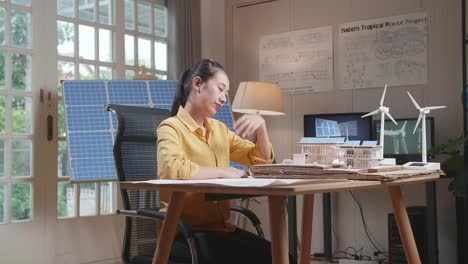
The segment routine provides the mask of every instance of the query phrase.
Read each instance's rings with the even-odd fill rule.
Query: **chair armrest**
[[[141,217],[155,219],[163,221],[165,220],[166,214],[162,212],[157,211],[157,209],[145,208],[140,208],[142,209],[132,210],[123,210],[119,209],[117,210],[117,214],[126,215],[124,216],[133,217]],[[193,236],[191,231],[190,229],[183,219],[180,219],[178,225],[179,228],[182,233],[186,239],[190,238]]]
[[[259,236],[263,238],[264,238],[264,234],[262,229],[260,220],[259,219],[256,215],[255,213],[248,209],[247,208],[235,205],[232,205],[230,208],[231,211],[238,213],[245,217],[249,220],[256,230],[258,235]]]

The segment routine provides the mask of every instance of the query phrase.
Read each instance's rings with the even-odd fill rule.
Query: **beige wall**
[[[215,60],[225,65],[225,17],[224,12],[225,6],[224,1],[216,0],[201,0],[201,26],[202,36],[201,40],[202,44],[202,49],[201,53],[203,58],[207,58]]]
[[[435,118],[435,129],[436,143],[441,143],[462,134],[462,107],[460,98],[462,83],[461,58],[461,20],[459,0],[396,0],[392,1],[378,0],[363,0],[359,1],[343,0],[256,0],[202,0],[202,53],[204,57],[210,57],[225,62],[231,82],[231,98],[233,97],[239,81],[258,80],[258,43],[261,35],[332,25],[334,32],[334,51],[337,51],[337,25],[347,22],[418,12],[426,12],[428,16],[428,82],[424,85],[393,87],[387,94],[386,102],[395,118],[417,117],[410,100],[402,96],[408,89],[422,105],[448,105],[447,109],[432,113]],[[271,138],[279,161],[285,158],[290,158],[292,153],[299,151],[296,142],[303,134],[303,114],[358,112],[374,110],[381,95],[382,88],[347,90],[340,90],[335,87],[334,91],[288,96],[284,96],[286,116],[266,118]],[[348,193],[334,194],[333,201],[333,234],[334,250],[344,250],[349,245],[358,249],[364,246],[364,254],[371,255],[374,250],[365,235],[358,207]],[[437,183],[437,198],[440,260],[444,263],[456,263],[456,239],[454,201],[452,194],[447,191],[448,180],[443,180]],[[355,192],[361,201],[370,233],[382,248],[387,249],[387,215],[391,210],[388,194],[381,190]],[[313,252],[323,251],[322,245],[320,196],[316,196],[316,212],[314,216],[314,225]],[[403,191],[408,205],[425,205],[424,185],[403,187]],[[260,204],[250,203],[252,207],[263,217],[267,234],[268,230],[266,202],[260,198]],[[223,14],[225,17],[225,40],[222,34]],[[225,15],[219,10],[225,6]],[[225,43],[225,58],[222,43]],[[336,76],[334,82],[338,83]],[[335,66],[337,61],[335,54]]]

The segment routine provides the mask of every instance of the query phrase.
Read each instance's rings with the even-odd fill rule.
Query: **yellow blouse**
[[[192,176],[198,172],[200,166],[228,168],[230,160],[248,166],[255,164],[272,163],[273,156],[269,159],[265,159],[255,144],[250,141],[241,138],[227,128],[225,124],[214,119],[207,118],[204,123],[206,130],[206,135],[204,136],[201,128],[181,106],[176,116],[167,119],[161,123],[157,131],[158,140],[157,141],[158,175],[160,179],[174,179],[185,180],[192,179]],[[188,192],[182,213],[182,217],[190,227],[196,230],[208,230],[229,232],[234,230],[233,226],[227,223],[230,216],[228,200],[222,201],[206,201],[204,193]],[[160,199],[166,207],[170,196],[170,192],[160,191]]]

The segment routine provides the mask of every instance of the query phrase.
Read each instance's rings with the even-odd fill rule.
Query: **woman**
[[[158,174],[161,179],[178,179],[182,180],[195,179],[236,178],[246,177],[245,172],[229,166],[230,160],[246,165],[271,163],[273,159],[273,154],[266,128],[264,119],[258,115],[244,115],[234,123],[236,133],[229,130],[225,124],[209,117],[215,115],[226,102],[229,88],[229,80],[221,64],[211,60],[204,59],[199,62],[191,69],[184,72],[179,82],[171,113],[172,117],[162,122],[158,130]],[[193,230],[200,231],[198,235],[200,239],[198,251],[199,257],[199,263],[271,263],[270,243],[249,232],[239,229],[227,222],[230,216],[229,209],[229,201],[206,201],[203,193],[187,193],[182,213],[182,217]],[[168,203],[170,192],[160,192],[160,198],[163,203]],[[256,133],[257,144],[241,138]],[[174,253],[174,247],[171,256],[179,253]]]

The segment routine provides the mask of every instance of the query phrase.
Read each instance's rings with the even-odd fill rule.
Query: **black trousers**
[[[250,232],[237,228],[235,232],[227,233],[208,231],[198,231],[193,233],[197,243],[198,263],[201,264],[272,264],[271,247],[271,243]],[[170,262],[177,263],[182,263],[186,261],[190,264],[190,250],[184,238],[179,235],[175,240],[171,253]],[[294,264],[297,262],[290,259],[290,263]]]

